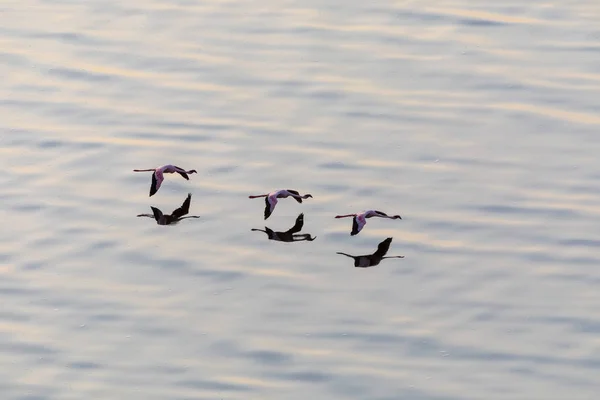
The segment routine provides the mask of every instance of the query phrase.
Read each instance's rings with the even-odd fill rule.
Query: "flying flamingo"
[[[134,169],[133,172],[147,172],[152,171],[152,182],[150,190],[149,197],[153,196],[159,189],[164,179],[164,173],[178,173],[187,180],[189,180],[188,174],[197,173],[196,169],[187,171],[179,167],[172,165],[166,165],[160,168],[150,169]]]
[[[268,194],[256,195],[252,195],[248,197],[252,199],[255,198],[265,197],[265,203],[264,218],[265,220],[271,215],[274,210],[279,198],[286,198],[292,196],[298,203],[302,203],[302,199],[312,198],[312,194],[308,194],[301,196],[298,191],[287,189],[289,190],[280,190],[272,192]]]
[[[354,259],[354,266],[360,268],[365,268],[375,266],[379,264],[383,259],[394,258],[404,258],[404,256],[389,256],[385,257],[389,249],[392,239],[390,236],[378,244],[378,248],[373,254],[367,255],[354,256],[341,252],[337,252],[336,254],[344,255],[350,257]]]
[[[353,217],[353,222],[351,234],[353,236],[359,233],[362,229],[366,223],[366,218],[377,217],[392,219],[402,219],[399,215],[390,216],[380,211],[372,210],[368,210],[358,214],[337,215],[335,218]]]
[[[161,210],[155,207],[150,206],[154,214],[140,214],[136,217],[147,217],[154,218],[158,225],[168,225],[175,224],[184,219],[191,218],[200,218],[200,216],[186,216],[189,212],[191,201],[191,193],[189,193],[187,197],[181,206],[173,211],[170,215],[166,214],[163,214]]]

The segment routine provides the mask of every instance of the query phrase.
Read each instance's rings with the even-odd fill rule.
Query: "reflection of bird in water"
[[[278,241],[285,242],[308,241],[313,241],[317,236],[313,237],[309,234],[298,234],[301,230],[303,226],[304,220],[304,215],[302,212],[297,218],[294,226],[288,230],[284,232],[276,232],[265,226],[265,230],[257,229],[251,229],[251,231],[258,231],[266,233],[268,235],[268,239]]]
[[[265,203],[264,218],[265,220],[271,215],[274,210],[279,198],[286,198],[292,196],[298,203],[302,203],[302,200],[308,198],[312,198],[312,195],[308,194],[301,196],[298,191],[287,189],[289,190],[280,190],[272,192],[268,194],[258,195],[252,195],[248,197],[252,199],[254,198],[265,197]]]
[[[353,222],[351,234],[353,236],[359,233],[362,229],[366,223],[366,218],[377,217],[392,219],[401,219],[400,215],[389,216],[385,213],[375,210],[368,210],[358,214],[337,215],[335,218],[353,217]]]
[[[163,214],[161,210],[155,207],[150,206],[154,214],[140,214],[136,217],[147,217],[154,218],[158,225],[166,225],[175,224],[180,221],[184,219],[191,218],[200,218],[200,216],[191,216],[183,217],[188,214],[191,201],[191,192],[185,200],[181,206],[175,210],[169,215]]]
[[[189,180],[188,174],[197,173],[196,169],[187,171],[182,168],[172,165],[166,165],[160,168],[150,169],[134,169],[133,172],[143,172],[152,171],[152,181],[149,196],[153,196],[159,189],[164,179],[164,173],[179,173],[184,179]]]
[[[392,240],[391,236],[379,243],[377,250],[373,254],[367,255],[353,256],[345,253],[339,252],[335,253],[350,257],[354,259],[354,267],[365,268],[375,266],[379,264],[383,259],[392,258],[404,258],[404,256],[391,256],[385,257],[389,249]]]

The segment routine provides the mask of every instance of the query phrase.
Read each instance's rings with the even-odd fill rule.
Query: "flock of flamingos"
[[[279,199],[291,197],[301,204],[303,199],[312,198],[311,194],[300,195],[297,190],[283,189],[264,194],[256,195],[250,195],[249,198],[265,198],[264,220],[268,219],[275,209]],[[139,214],[138,217],[147,217],[154,218],[159,225],[168,225],[176,223],[185,218],[199,218],[199,216],[188,216],[191,199],[190,193],[181,206],[166,216],[159,208],[151,207],[153,214]],[[157,193],[164,179],[164,174],[179,173],[184,179],[189,180],[189,175],[198,172],[194,170],[188,170],[169,164],[159,168],[145,169],[134,169],[133,172],[152,172],[152,178],[149,195],[150,197]],[[367,255],[354,256],[344,253],[337,253],[353,258],[355,267],[360,267],[364,268],[378,265],[381,260],[387,258],[401,258],[405,256],[395,256],[385,257],[390,246],[392,238],[387,238],[379,244],[377,249],[373,254]],[[300,214],[297,218],[294,226],[285,232],[276,232],[266,227],[265,230],[253,229],[251,231],[260,231],[266,233],[269,239],[286,242],[305,240],[312,241],[310,234],[298,234],[303,227],[303,214]],[[367,218],[377,217],[391,219],[402,219],[399,215],[390,216],[380,211],[374,210],[367,210],[362,212],[335,216],[335,218],[343,218],[352,217],[352,229],[350,235],[357,235],[365,226]]]

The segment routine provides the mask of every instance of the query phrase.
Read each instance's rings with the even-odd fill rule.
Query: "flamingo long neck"
[[[156,169],[135,169],[132,171],[137,172],[145,172],[156,171]]]
[[[356,217],[356,214],[349,214],[345,215],[339,215],[334,218],[341,218],[352,217]]]
[[[263,194],[261,195],[250,195],[249,198],[253,198],[251,199],[256,198],[267,197],[269,195],[267,194]]]

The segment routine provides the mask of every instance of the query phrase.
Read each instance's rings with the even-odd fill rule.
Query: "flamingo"
[[[344,255],[350,257],[354,259],[354,266],[360,268],[365,268],[375,266],[379,264],[383,259],[392,258],[404,258],[404,256],[391,256],[385,257],[389,249],[392,239],[390,236],[378,244],[378,248],[373,254],[367,255],[354,256],[341,252],[337,252],[336,254]]]
[[[158,225],[167,225],[174,224],[184,219],[191,218],[200,218],[200,216],[191,216],[183,217],[188,214],[191,201],[191,193],[189,193],[187,197],[181,206],[175,210],[169,215],[163,214],[161,210],[155,207],[150,206],[154,214],[140,214],[136,217],[147,217],[154,218]]]
[[[368,210],[358,214],[337,215],[335,218],[353,217],[353,222],[351,234],[353,236],[358,234],[362,229],[366,223],[366,218],[377,217],[392,219],[401,219],[400,215],[389,216],[385,213],[375,210]]]
[[[148,169],[134,169],[133,172],[146,172],[153,171],[152,179],[151,188],[150,187],[149,197],[153,196],[159,189],[164,179],[164,173],[178,173],[187,180],[189,180],[188,174],[197,173],[196,169],[187,171],[182,168],[172,165],[166,165],[160,168]]]
[[[265,220],[271,215],[274,210],[279,198],[286,198],[292,196],[298,203],[302,203],[302,199],[312,198],[312,194],[306,194],[301,196],[298,191],[292,190],[286,189],[288,190],[279,190],[272,192],[268,194],[256,195],[252,195],[248,197],[252,199],[255,198],[265,197],[265,203],[264,218]]]
[[[251,231],[258,231],[263,232],[267,234],[269,240],[272,240],[284,242],[309,241],[312,241],[316,239],[316,236],[312,238],[310,234],[298,234],[302,229],[304,222],[304,215],[302,212],[296,219],[295,225],[287,231],[281,232],[276,232],[265,226],[265,230],[257,229],[251,229]]]

